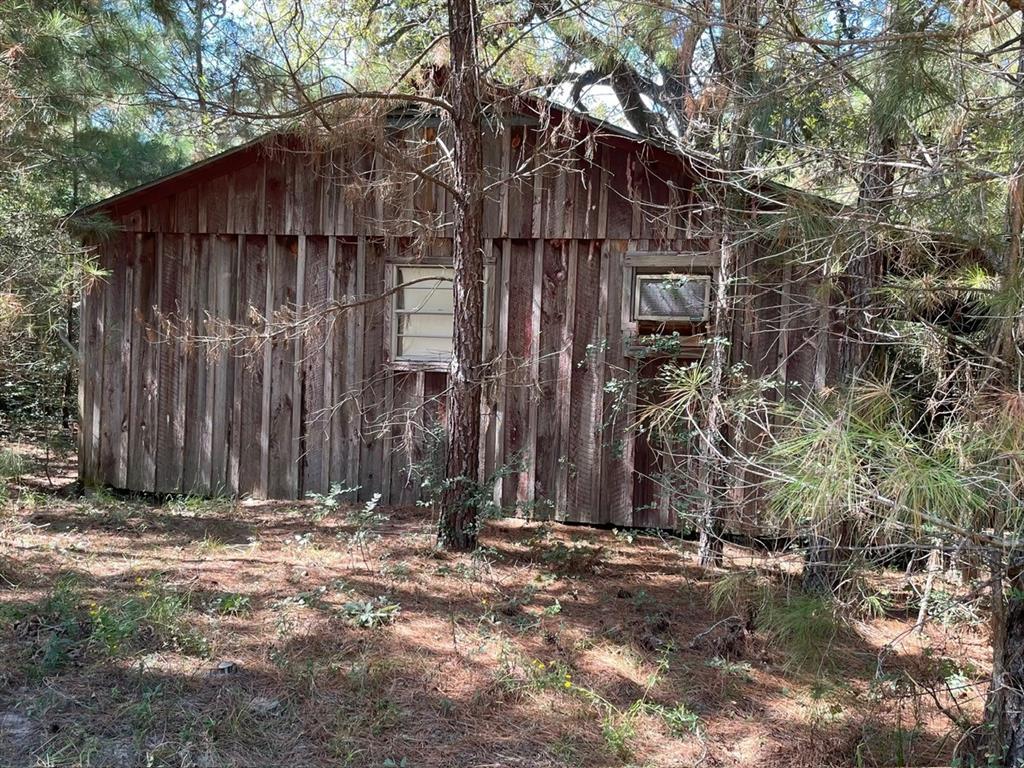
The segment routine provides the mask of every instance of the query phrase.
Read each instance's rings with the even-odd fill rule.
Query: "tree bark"
[[[1001,661],[999,665],[1001,689],[998,696],[1001,704],[996,731],[1002,751],[999,764],[1012,768],[1021,768],[1024,764],[1024,601],[1017,597],[1011,597],[1004,608],[1003,635],[1000,649]]]
[[[915,629],[918,634],[923,633],[928,616],[929,604],[934,585],[935,578],[942,569],[942,543],[938,538],[932,540],[932,546],[928,555],[926,583],[922,595]]]
[[[991,639],[993,650],[991,685],[986,703],[985,720],[990,729],[986,754],[980,757],[1011,768],[1024,767],[1024,601],[1021,597],[1022,581],[1020,574],[1011,579],[1006,572],[1008,564],[1001,553],[993,551],[989,555],[992,578]],[[1011,289],[1020,285],[1024,255],[1024,158],[1017,156],[1008,182],[1006,218],[1007,249],[1003,273],[1005,286]],[[1005,318],[998,343],[1006,386],[1020,389],[1024,373],[1024,361],[1020,344],[1021,332],[1019,316]],[[1015,110],[1018,121],[1024,119],[1024,40],[1020,41],[1015,82]],[[1003,532],[1006,521],[1000,514],[993,524],[994,531]],[[1007,2],[1008,6],[1024,15],[1024,4]],[[1005,597],[1004,579],[1011,588],[1009,598]]]
[[[453,214],[454,318],[453,352],[450,367],[449,398],[446,421],[447,433],[446,480],[441,494],[438,539],[440,546],[459,551],[474,549],[477,542],[480,493],[478,489],[480,426],[483,298],[484,273],[481,231],[483,208],[482,181],[482,147],[480,82],[477,49],[479,14],[475,0],[448,0],[450,70],[447,85],[452,109],[450,119],[453,136],[453,185],[456,191]]]
[[[806,593],[828,596],[835,595],[842,584],[847,567],[846,555],[851,547],[852,537],[848,521],[829,521],[819,530],[813,531],[809,534],[802,578],[802,588]]]
[[[728,365],[729,351],[727,342],[730,316],[729,275],[732,270],[732,249],[727,216],[723,216],[719,243],[720,259],[713,312],[713,323],[708,335],[711,340],[709,366],[710,378],[708,390],[709,401],[699,443],[698,487],[701,503],[698,523],[699,529],[698,557],[700,565],[706,568],[721,567],[723,563],[723,545],[722,484],[725,479],[722,453],[723,445],[722,432],[725,415],[723,405],[725,369]]]
[[[710,345],[708,402],[700,443],[698,481],[702,507],[698,519],[699,535],[698,558],[703,567],[718,567],[722,565],[725,489],[729,476],[724,435],[725,422],[726,372],[731,356],[729,339],[732,328],[732,311],[734,276],[740,266],[739,259],[746,258],[747,247],[742,243],[749,201],[735,178],[752,165],[756,146],[750,141],[749,130],[751,115],[749,100],[755,73],[759,1],[723,2],[722,13],[730,28],[718,52],[717,67],[735,105],[736,116],[729,141],[724,150],[724,165],[727,177],[721,186],[718,231],[719,260],[712,320],[708,333]]]

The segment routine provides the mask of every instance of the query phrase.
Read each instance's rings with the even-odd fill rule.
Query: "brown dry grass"
[[[948,763],[957,734],[924,687],[947,658],[974,672],[959,705],[975,719],[988,646],[977,630],[931,625],[924,637],[905,637],[878,663],[885,644],[904,633],[911,620],[897,616],[851,623],[817,670],[793,669],[785,651],[756,633],[727,660],[713,641],[691,648],[691,640],[725,616],[710,609],[710,588],[723,574],[697,569],[689,542],[510,519],[489,523],[477,556],[438,554],[425,510],[390,510],[390,519],[364,551],[349,548],[345,511],[313,524],[304,505],[132,500],[102,495],[75,499],[50,490],[44,480],[29,478],[11,485],[0,526],[0,765],[295,766],[735,766],[927,765]],[[90,604],[120,606],[153,588],[181,599],[183,629],[206,638],[207,650],[179,647],[158,633],[141,631],[116,652],[106,652],[90,637]],[[401,608],[393,623],[367,628],[352,626],[345,605],[383,596]],[[45,602],[70,575],[76,587],[76,627],[62,636]],[[775,565],[749,550],[730,546],[728,570]],[[47,642],[76,636],[56,665],[46,659]],[[212,673],[221,660],[238,665],[230,675]],[[242,605],[238,615],[225,615],[215,606]],[[955,710],[947,693],[936,702]],[[682,713],[675,724],[664,712]]]

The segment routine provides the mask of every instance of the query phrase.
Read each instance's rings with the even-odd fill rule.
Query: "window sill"
[[[386,363],[386,367],[389,371],[404,372],[414,372],[418,371],[431,372],[442,372],[447,373],[450,366],[449,360],[393,360]]]

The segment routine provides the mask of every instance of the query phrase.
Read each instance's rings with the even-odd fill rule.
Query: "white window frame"
[[[451,264],[417,263],[391,263],[390,283],[395,287],[390,304],[390,315],[389,320],[391,328],[390,351],[392,361],[399,363],[447,365],[451,358],[451,354],[417,355],[399,355],[400,326],[399,316],[403,314],[426,314],[424,312],[406,308],[400,309],[398,305],[400,292],[399,285],[399,274],[401,269],[430,269],[446,272],[451,276],[447,280],[453,287],[454,273]],[[452,314],[454,329],[454,307]],[[429,313],[446,315],[449,313]],[[439,276],[438,280],[447,279]]]
[[[430,268],[447,271],[454,278],[453,266],[450,261],[414,261],[396,260],[388,262],[387,281],[387,288],[392,291],[386,319],[388,326],[386,333],[389,339],[387,349],[388,363],[391,367],[402,370],[446,370],[451,359],[451,354],[428,356],[399,356],[398,334],[398,293],[396,289],[398,285],[399,270],[405,268]],[[496,288],[491,285],[496,273],[492,261],[485,261],[484,268],[483,322],[482,334],[483,348],[486,357],[492,340],[491,329],[495,319],[492,315],[494,308],[490,302]]]
[[[632,277],[632,306],[631,319],[635,321],[674,322],[702,323],[709,321],[710,313],[712,275],[705,273],[683,273],[672,271],[647,272],[634,270]],[[640,285],[642,281],[653,281],[662,282],[685,281],[702,282],[704,286],[703,314],[701,316],[641,314],[640,309],[641,298]]]

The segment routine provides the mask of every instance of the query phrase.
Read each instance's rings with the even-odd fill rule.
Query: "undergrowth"
[[[90,656],[109,657],[128,656],[139,652],[166,649],[197,656],[208,656],[209,644],[201,634],[189,626],[185,616],[190,609],[190,597],[173,592],[157,578],[137,579],[133,591],[122,597],[111,597],[102,601],[89,601],[78,578],[66,574],[56,582],[48,596],[38,603],[7,604],[0,615],[5,631],[11,631],[26,639],[33,671],[43,675],[53,674]]]

